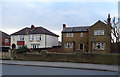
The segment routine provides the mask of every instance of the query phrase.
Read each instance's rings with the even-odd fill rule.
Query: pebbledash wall
[[[37,41],[36,36],[37,35],[39,34],[32,34],[34,38],[34,40],[30,41],[29,39],[29,35],[23,35],[24,37],[24,45],[28,47],[28,48],[32,48],[31,45],[34,44],[39,44],[39,48],[45,48],[54,46],[58,46],[58,37],[53,36],[44,34],[40,34],[41,36],[41,40]],[[11,47],[13,43],[17,46],[15,47],[18,48],[17,42],[19,38],[19,35],[15,35],[11,36]]]

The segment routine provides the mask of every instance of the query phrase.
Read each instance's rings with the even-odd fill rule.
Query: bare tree
[[[112,28],[111,33],[114,35],[111,37],[114,37],[114,43],[116,43],[120,42],[120,21],[115,22],[115,18],[114,16],[112,23],[111,22]]]
[[[120,53],[120,18],[116,23],[116,19],[117,18],[113,17],[111,22],[110,14],[108,14],[107,22],[105,19],[106,25],[107,23],[110,27],[111,25],[111,35],[110,33],[111,39],[111,43],[114,44],[115,50],[112,50],[118,53]]]
[[[116,43],[120,42],[120,20],[116,22],[115,18],[116,17],[112,18],[112,22],[109,23],[111,24],[108,24],[108,19],[107,21],[105,20],[104,19],[105,22],[112,27],[111,32],[111,36],[110,34],[112,43]],[[111,19],[110,18],[110,20],[111,20]]]

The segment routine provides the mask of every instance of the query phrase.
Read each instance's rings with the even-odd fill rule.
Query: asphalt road
[[[2,75],[116,75],[119,73],[115,72],[104,71],[92,70],[88,70],[78,69],[74,69],[60,68],[45,67],[28,66],[14,65],[2,65]]]

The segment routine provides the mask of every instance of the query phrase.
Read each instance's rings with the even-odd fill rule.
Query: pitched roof
[[[21,35],[34,34],[45,34],[59,37],[59,36],[46,29],[42,27],[35,27],[32,29],[27,27],[23,29],[12,34],[10,35]]]
[[[0,32],[0,38],[8,38],[9,40],[10,37],[11,36],[6,33],[1,31]]]
[[[62,33],[71,32],[87,32],[89,27],[91,26],[81,26],[79,27],[67,27],[63,29]]]
[[[102,24],[110,27],[111,29],[112,27],[113,26],[106,24],[108,23],[103,22],[100,20],[99,20],[90,27],[92,27],[97,24]]]
[[[92,26],[98,23],[103,23],[101,24],[108,25],[100,20],[97,21],[97,22],[92,25]]]

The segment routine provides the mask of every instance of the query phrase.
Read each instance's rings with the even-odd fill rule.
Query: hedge
[[[120,54],[97,54],[83,53],[76,54],[74,53],[45,53],[43,54],[15,54],[15,58],[13,59],[17,60],[32,61],[40,61],[55,62],[69,62],[82,63],[86,63],[101,64],[116,65],[120,64],[120,61],[117,59],[120,58]]]

